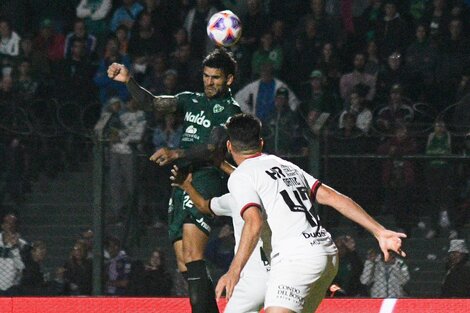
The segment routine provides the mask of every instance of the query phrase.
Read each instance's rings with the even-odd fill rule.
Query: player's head
[[[237,63],[231,54],[230,54],[223,48],[217,48],[208,55],[206,57],[203,61],[203,74],[204,92],[208,98],[213,98],[225,94],[234,81],[237,68]]]
[[[263,141],[260,136],[261,130],[261,123],[259,119],[249,114],[242,113],[232,116],[226,126],[229,139],[227,143],[228,152],[234,152],[245,155],[248,155],[260,152],[263,146]]]

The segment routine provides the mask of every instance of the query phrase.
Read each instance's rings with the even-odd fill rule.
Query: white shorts
[[[254,275],[245,275],[243,273],[239,281],[235,287],[232,295],[225,308],[225,313],[258,313],[263,306],[265,296],[267,288],[268,273],[266,271],[265,274],[261,273],[257,273]]]
[[[274,258],[271,263],[271,270],[268,282],[268,287],[265,299],[265,309],[269,307],[280,307],[289,309],[297,313],[310,313],[314,312],[321,302],[325,295],[338,270],[338,255],[320,255],[315,257],[283,256],[279,256]]]

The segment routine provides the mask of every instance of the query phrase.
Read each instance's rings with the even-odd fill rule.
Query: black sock
[[[192,310],[192,313],[219,313],[216,301],[215,300],[215,295],[213,285],[207,271],[204,259],[187,263],[186,263],[188,278],[189,293]]]
[[[182,276],[187,283],[188,279],[188,271],[183,271],[185,272],[180,272]]]

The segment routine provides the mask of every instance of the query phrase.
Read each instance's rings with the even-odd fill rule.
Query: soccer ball
[[[217,45],[227,47],[233,46],[240,39],[242,30],[240,19],[230,10],[225,10],[216,13],[211,17],[208,23],[207,28],[207,34]]]

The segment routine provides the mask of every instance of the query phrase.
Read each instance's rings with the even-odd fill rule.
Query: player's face
[[[204,89],[205,95],[209,98],[213,98],[224,94],[232,83],[233,81],[233,76],[231,75],[226,76],[221,69],[214,68],[208,67],[204,67],[203,72],[203,77]]]

